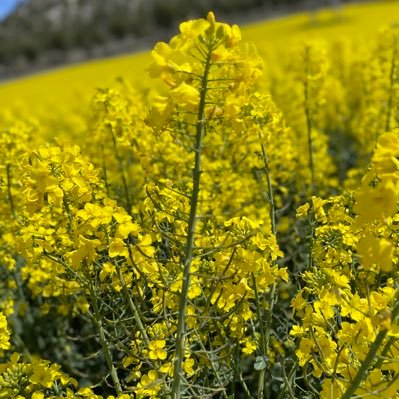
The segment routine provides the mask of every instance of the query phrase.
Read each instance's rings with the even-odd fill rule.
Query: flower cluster
[[[341,196],[324,200],[314,197],[309,205],[303,206],[297,211],[300,216],[308,214],[312,227],[312,244],[309,265],[314,267],[304,272],[302,276],[305,285],[291,302],[296,314],[302,322],[292,328],[291,334],[299,339],[300,344],[296,352],[300,365],[316,378],[324,377],[321,396],[325,398],[350,397],[346,392],[358,395],[368,395],[375,391],[379,397],[396,398],[399,387],[396,376],[397,370],[394,359],[398,343],[398,288],[394,281],[397,271],[399,240],[396,223],[398,216],[398,170],[397,153],[399,149],[399,135],[395,131],[379,136],[370,166],[358,189]],[[359,383],[355,384],[356,376],[360,376]]]
[[[97,89],[89,105],[85,97],[68,107],[61,105],[38,121],[6,111],[0,111],[0,323],[0,398],[31,399],[106,399],[218,397],[271,397],[347,399],[354,397],[399,398],[398,358],[399,350],[399,164],[398,33],[395,27],[383,30],[376,41],[355,52],[353,41],[310,41],[283,52],[273,65],[269,59],[262,60],[254,46],[243,41],[239,27],[217,22],[212,12],[206,18],[182,22],[178,35],[155,46],[148,72],[163,87],[140,91],[121,78],[113,87]]]

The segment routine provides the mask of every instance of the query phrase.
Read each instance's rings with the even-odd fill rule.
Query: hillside
[[[150,85],[146,68],[151,60],[148,52],[140,52],[135,54],[129,54],[101,60],[96,60],[64,67],[38,75],[26,76],[21,79],[11,80],[0,85],[0,107],[4,108],[29,104],[30,111],[34,114],[38,113],[41,108],[45,109],[50,103],[52,107],[73,102],[84,92],[91,96],[95,88],[102,87],[112,84],[116,77],[122,76],[140,87]],[[326,11],[318,14],[316,21],[310,19],[308,13],[300,13],[293,16],[247,25],[243,30],[243,37],[247,40],[254,42],[262,54],[266,57],[265,62],[267,68],[271,68],[273,64],[272,57],[276,56],[273,47],[278,49],[291,48],[294,41],[301,41],[306,38],[319,37],[328,39],[332,38],[349,37],[365,42],[376,35],[381,26],[393,24],[399,13],[399,3],[395,1],[385,1],[373,4],[346,5],[337,12]],[[149,47],[154,45],[154,40]]]
[[[62,64],[135,51],[149,47],[154,41],[166,38],[175,32],[175,28],[181,20],[204,16],[209,9],[213,9],[220,17],[229,22],[241,23],[250,20],[279,15],[301,9],[314,9],[320,6],[341,4],[342,0],[213,0],[190,1],[184,0],[136,0],[132,1],[122,0],[105,1],[101,0],[26,0],[9,17],[0,23],[0,78],[11,77],[28,72]]]

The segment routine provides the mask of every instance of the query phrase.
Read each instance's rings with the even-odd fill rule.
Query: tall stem
[[[100,343],[102,348],[103,352],[113,383],[115,389],[118,395],[122,393],[121,385],[115,368],[113,362],[112,355],[110,350],[106,339],[104,330],[101,316],[98,305],[97,298],[92,286],[89,286],[91,302],[93,306],[94,313],[93,318],[94,322],[99,334]]]
[[[308,217],[309,222],[310,230],[308,237],[307,236],[308,242],[308,270],[312,270],[314,262],[313,257],[313,252],[315,237],[315,230],[314,225],[315,227],[315,222],[314,215],[310,214]]]
[[[126,175],[124,170],[122,157],[120,155],[117,146],[117,144],[115,136],[112,130],[111,131],[115,156],[118,162],[118,165],[121,176],[124,192],[126,200],[126,205],[128,214],[131,215],[132,211],[132,207],[130,194],[127,181]]]
[[[265,147],[263,143],[263,139],[261,131],[259,131],[259,136],[266,175],[269,206],[271,225],[271,229],[274,236],[277,232],[276,219],[275,206],[272,183],[269,165],[269,158]],[[271,288],[269,294],[269,305],[266,320],[267,328],[264,330],[262,319],[259,310],[258,315],[261,328],[261,334],[262,344],[261,351],[264,357],[267,357],[269,350],[271,328],[273,313],[274,300],[276,288],[276,284],[274,283]],[[258,382],[258,399],[262,399],[264,395],[265,369],[260,371]],[[257,305],[257,309],[260,304],[257,291],[255,276],[252,274]]]
[[[277,230],[276,225],[275,203],[274,202],[273,190],[270,172],[268,155],[267,154],[265,147],[263,143],[263,139],[261,131],[259,131],[259,137],[261,145],[262,155],[264,163],[266,175],[267,183],[268,194],[268,198],[270,209],[271,228],[274,235],[276,235]]]
[[[125,281],[123,274],[120,269],[119,265],[117,265],[116,264],[117,268],[118,277],[121,283],[123,292],[128,303],[128,305],[133,315],[144,342],[147,346],[149,342],[149,339],[144,326],[142,322],[139,314],[134,304]]]
[[[259,321],[261,339],[260,342],[260,350],[263,357],[263,361],[266,361],[267,357],[267,350],[266,335],[264,327],[263,322],[260,305],[260,300],[257,287],[256,278],[253,272],[251,275],[253,283],[256,305],[257,314]],[[258,380],[257,399],[263,399],[264,395],[265,381],[265,374],[266,376],[265,368],[260,370]]]
[[[200,99],[197,117],[195,145],[194,149],[195,157],[195,162],[193,172],[193,187],[190,202],[190,212],[188,226],[188,231],[185,252],[185,256],[182,283],[182,289],[180,297],[176,342],[176,351],[174,369],[174,380],[172,390],[172,399],[180,399],[182,375],[182,367],[185,351],[186,317],[186,311],[190,281],[190,276],[194,245],[194,241],[197,218],[197,211],[200,187],[201,173],[201,163],[202,141],[206,128],[205,111],[208,77],[211,65],[211,56],[212,48],[209,46],[208,52],[201,84]]]
[[[306,76],[304,86],[305,111],[307,130],[307,136],[309,156],[309,166],[311,173],[311,194],[315,193],[316,190],[315,171],[313,152],[312,124],[311,115],[311,111],[309,105],[309,61],[310,63],[309,56],[309,49],[310,48],[306,47]]]

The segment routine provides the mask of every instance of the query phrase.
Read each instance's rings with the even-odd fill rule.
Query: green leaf
[[[259,371],[265,369],[267,365],[268,357],[264,356],[257,356],[256,359],[254,366],[255,370]]]

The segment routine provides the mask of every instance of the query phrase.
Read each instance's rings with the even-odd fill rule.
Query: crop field
[[[213,398],[302,399],[399,398],[399,2],[380,1],[302,14],[241,27],[220,22],[212,12],[200,19],[182,22],[168,43],[156,43],[152,51],[80,64],[0,84],[0,399],[56,399]]]

